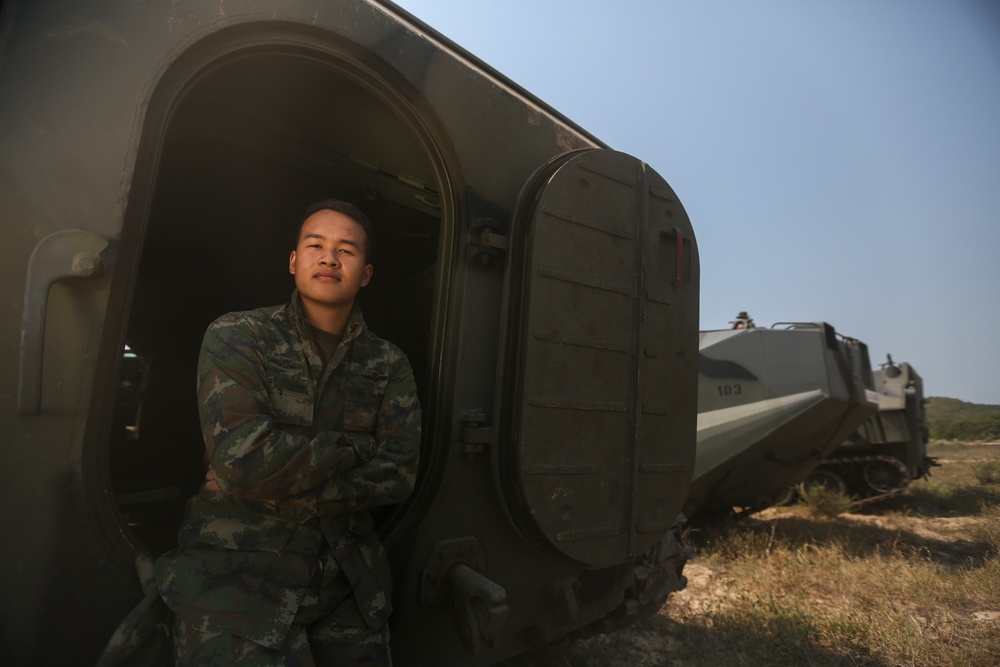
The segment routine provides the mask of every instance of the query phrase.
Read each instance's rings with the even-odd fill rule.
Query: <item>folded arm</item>
[[[332,476],[357,464],[357,453],[341,432],[324,431],[314,437],[279,426],[268,391],[263,357],[251,326],[237,321],[216,321],[206,332],[199,361],[198,384],[199,407],[210,470],[214,475],[214,484],[223,492],[254,500],[279,500],[315,489]]]

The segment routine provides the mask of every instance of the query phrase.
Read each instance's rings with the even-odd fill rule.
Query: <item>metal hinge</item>
[[[461,430],[459,439],[460,451],[468,457],[473,458],[486,452],[488,447],[495,442],[496,433],[494,428],[481,425],[486,421],[486,414],[480,411],[471,411],[463,415],[464,419],[461,423]]]
[[[489,266],[504,253],[508,250],[507,237],[497,231],[495,227],[491,225],[491,221],[487,220],[485,224],[472,230],[470,241],[471,253],[476,262],[484,266]]]

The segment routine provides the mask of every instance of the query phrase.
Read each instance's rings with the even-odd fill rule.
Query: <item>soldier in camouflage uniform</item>
[[[288,266],[296,285],[290,304],[224,315],[208,326],[198,367],[198,394],[208,467],[205,483],[189,502],[177,548],[157,560],[155,572],[161,596],[173,611],[176,656],[179,665],[249,665],[390,664],[387,619],[391,611],[391,579],[387,558],[374,530],[368,508],[403,501],[413,489],[417,467],[421,417],[412,369],[400,349],[369,332],[354,297],[370,279],[372,237],[366,217],[350,204],[328,199],[309,208]]]

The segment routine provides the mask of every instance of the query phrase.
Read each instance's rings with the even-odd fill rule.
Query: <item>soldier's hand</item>
[[[211,469],[208,469],[205,477],[205,489],[209,491],[218,492],[222,491],[217,482],[215,474]],[[275,500],[262,500],[260,501],[275,507],[277,504]]]
[[[220,487],[216,481],[216,477],[214,471],[208,469],[206,473],[205,480],[205,486],[206,490],[211,491],[221,491]]]

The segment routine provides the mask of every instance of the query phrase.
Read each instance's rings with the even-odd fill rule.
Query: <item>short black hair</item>
[[[293,242],[293,247],[297,247],[301,234],[302,227],[308,218],[319,211],[329,210],[341,213],[351,218],[363,228],[366,237],[365,252],[365,263],[370,265],[375,254],[375,229],[368,217],[356,206],[349,202],[333,198],[329,198],[315,202],[307,207],[296,228],[296,232]]]

